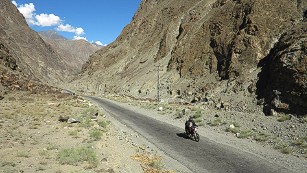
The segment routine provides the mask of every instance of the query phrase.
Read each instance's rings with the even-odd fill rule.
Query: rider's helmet
[[[191,115],[189,118],[190,121],[194,119],[193,118]]]

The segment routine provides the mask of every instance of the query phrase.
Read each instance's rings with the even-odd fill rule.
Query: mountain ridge
[[[88,42],[89,41],[83,40],[70,40],[60,35],[54,31],[48,30],[50,31],[39,32],[39,34],[43,39],[46,43],[48,43],[70,68],[72,72],[73,75],[79,73],[81,69],[83,64],[88,60],[91,54],[92,54],[99,49],[103,47],[102,46],[98,46]]]
[[[257,102],[264,107],[265,114],[273,114],[277,111],[301,114],[292,105],[298,105],[306,110],[307,105],[300,101],[295,95],[302,95],[305,101],[305,92],[306,86],[300,85],[300,89],[293,96],[291,87],[286,87],[290,90],[284,90],[274,87],[267,81],[265,86],[259,84],[259,73],[263,73],[261,63],[280,40],[281,36],[300,25],[306,26],[304,19],[307,9],[307,5],[305,1],[290,2],[286,0],[276,2],[272,0],[266,1],[258,1],[244,0],[240,1],[220,0],[194,0],[189,2],[183,1],[142,1],[130,24],[125,27],[119,37],[111,44],[93,54],[83,68],[83,72],[77,82],[73,85],[81,90],[99,93],[113,93],[138,98],[156,99],[157,89],[157,66],[161,67],[159,88],[162,99],[170,101],[202,102],[210,100],[209,106],[214,107],[222,102],[232,102],[235,110],[244,105],[248,107],[255,107]],[[296,75],[305,80],[304,74],[298,71],[291,73],[285,72],[285,68],[272,65],[266,73],[271,73],[271,70],[284,71],[287,77],[293,79]],[[295,34],[303,38],[299,46],[304,50],[306,30],[301,30]],[[275,90],[280,90],[281,94],[267,98],[263,98],[261,92],[269,94]],[[306,63],[306,51],[302,51],[298,56]],[[272,100],[277,100],[278,105],[287,105],[284,110],[278,108],[277,104],[272,104]],[[290,80],[294,82],[288,86],[296,85],[297,80]],[[300,69],[306,72],[306,66]],[[260,79],[268,81],[268,77]],[[298,64],[294,61],[294,67]],[[287,63],[284,60],[281,64]]]

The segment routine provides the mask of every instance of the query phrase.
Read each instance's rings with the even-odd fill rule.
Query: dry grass
[[[0,131],[0,141],[6,141],[0,151],[0,157],[1,169],[5,172],[18,172],[23,169],[21,165],[34,165],[26,171],[31,172],[58,172],[60,168],[60,164],[65,164],[65,151],[61,148],[68,148],[72,145],[76,145],[81,143],[87,138],[91,138],[87,134],[91,132],[92,138],[97,139],[101,139],[102,135],[95,133],[93,125],[97,126],[106,131],[109,122],[103,119],[98,119],[102,122],[99,125],[95,122],[87,123],[87,128],[83,128],[76,124],[62,123],[58,121],[58,116],[81,117],[85,117],[88,121],[91,114],[99,110],[98,108],[89,108],[88,101],[81,101],[71,97],[58,99],[58,98],[51,96],[32,95],[28,93],[12,93],[11,95],[4,98],[0,103],[1,110],[0,113],[1,118],[0,122],[0,126],[6,127],[4,131]],[[71,163],[80,165],[68,172],[72,172],[76,169],[81,171],[88,172],[87,169],[93,169],[101,165],[97,162],[96,152],[99,153],[93,148],[77,148],[71,152],[81,159],[80,163]],[[21,161],[24,164],[13,164]],[[64,152],[64,155],[58,156],[56,155]],[[57,165],[55,168],[48,165]],[[4,162],[9,159],[12,162]],[[87,157],[82,159],[81,155]],[[103,113],[99,112],[100,116]]]
[[[167,170],[163,170],[163,166],[161,157],[158,156],[158,155],[146,153],[145,152],[143,153],[138,153],[132,156],[132,158],[140,163],[145,173],[175,173],[175,171]]]

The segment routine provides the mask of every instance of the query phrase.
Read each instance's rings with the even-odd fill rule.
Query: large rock
[[[265,99],[266,103],[265,110],[275,109],[279,111],[283,111],[302,115],[307,114],[307,22],[303,22],[297,26],[283,34],[270,53],[262,62],[263,70],[259,75],[258,90],[259,97]]]

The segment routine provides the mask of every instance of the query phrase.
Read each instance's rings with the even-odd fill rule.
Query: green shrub
[[[292,142],[292,145],[298,146],[302,146],[304,144],[305,140],[302,138],[300,138]]]
[[[17,152],[17,157],[21,157],[28,158],[30,157],[28,152]]]
[[[281,153],[285,154],[289,154],[293,153],[293,148],[291,147],[287,147],[280,149]]]
[[[238,128],[240,127],[240,124],[237,122],[232,122],[233,125]]]
[[[227,127],[226,130],[226,132],[230,132],[235,134],[240,132],[240,129],[236,127],[234,128]]]
[[[50,144],[47,146],[47,150],[58,150],[59,148],[59,146],[55,144]]]
[[[64,149],[60,150],[57,156],[57,160],[58,160],[60,164],[77,165],[75,166],[79,165],[85,161],[94,166],[97,166],[98,164],[98,160],[94,150],[90,147],[81,147],[77,148],[72,148]]]
[[[149,165],[151,167],[157,170],[161,170],[163,168],[163,164],[162,164],[161,160],[154,160],[150,162]]]
[[[241,134],[237,137],[242,139],[244,138],[247,138],[251,136],[252,136],[253,132],[252,134],[252,131],[248,130],[244,131],[240,131],[239,133]]]
[[[96,128],[90,131],[90,137],[94,139],[96,141],[100,140],[102,135],[103,135],[103,133],[100,129],[96,129]]]
[[[213,121],[208,122],[208,125],[213,126],[218,126],[222,124],[222,120],[219,118],[217,119],[216,119]]]
[[[196,118],[201,118],[202,117],[202,113],[201,110],[197,110],[193,116],[193,118],[198,119]]]
[[[107,127],[110,123],[110,121],[100,121],[99,120],[98,125],[103,128],[107,128]]]
[[[262,133],[254,135],[254,140],[262,142],[267,141],[269,137],[269,135],[264,133]]]
[[[76,130],[72,131],[71,132],[70,130],[69,135],[75,137],[73,138],[78,138],[78,131]]]
[[[277,120],[277,121],[282,122],[289,120],[291,120],[291,116],[289,115],[284,115],[280,116]]]

